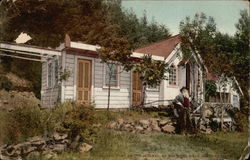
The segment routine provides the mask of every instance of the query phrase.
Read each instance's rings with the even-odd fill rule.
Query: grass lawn
[[[83,154],[64,154],[60,155],[55,159],[66,160],[118,160],[122,159],[133,160],[161,160],[172,159],[176,160],[180,159],[185,160],[218,160],[229,159],[231,160],[238,159],[245,146],[247,143],[247,133],[228,132],[226,133],[221,132],[208,135],[181,135],[159,134],[139,134],[127,133],[115,131],[107,130],[103,130],[100,136],[100,140],[91,152]]]
[[[175,160],[181,159],[182,160],[223,160],[227,159],[234,160],[238,159],[247,143],[247,139],[248,135],[247,132],[219,132],[208,135],[201,134],[193,135],[184,135],[156,133],[148,134],[141,134],[129,133],[105,129],[105,126],[98,129],[97,133],[93,135],[93,149],[87,153],[66,153],[60,154],[53,158],[37,157],[27,157],[27,160],[166,160],[170,159]],[[130,111],[124,112],[115,112],[95,111],[96,120],[95,121],[103,126],[108,122],[121,118],[131,120],[153,118],[170,118],[154,112],[145,114]],[[4,144],[3,142],[9,134],[5,133],[16,133],[15,127],[20,130],[22,126],[10,123],[5,124],[7,114],[3,112],[0,112],[0,144]],[[42,114],[33,114],[39,112],[36,110],[32,110],[26,114],[21,115],[26,115],[25,123],[25,126],[30,126],[37,125],[30,122],[37,122],[38,120],[29,119],[35,116],[37,118],[37,115],[47,115],[46,112]],[[44,133],[41,130],[28,128],[24,130],[23,134],[33,131],[34,135]],[[13,126],[7,127],[7,124],[12,124]],[[4,129],[7,128],[14,128],[10,130]],[[4,132],[8,130],[13,132]],[[59,112],[61,116],[63,112]],[[25,116],[21,116],[21,118],[25,118]],[[42,125],[39,129],[43,129]],[[12,134],[17,136],[20,134]],[[33,116],[27,116],[32,114]]]

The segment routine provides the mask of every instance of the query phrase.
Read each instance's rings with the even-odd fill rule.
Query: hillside
[[[31,82],[12,73],[6,73],[2,72],[0,75],[0,110],[11,110],[17,107],[21,107],[26,106],[29,104],[33,104],[35,106],[40,106],[40,100],[36,98],[34,93],[32,91],[33,86],[32,86]]]

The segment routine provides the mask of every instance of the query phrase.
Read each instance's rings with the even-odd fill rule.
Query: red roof
[[[152,44],[150,44],[146,46],[136,49],[135,52],[149,54],[158,56],[162,56],[166,58],[167,58],[174,49],[178,43],[180,43],[180,34],[173,36],[169,38]]]

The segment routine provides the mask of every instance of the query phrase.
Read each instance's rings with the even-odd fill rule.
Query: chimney
[[[70,37],[67,33],[65,36],[65,47],[70,47],[70,41],[71,43]]]

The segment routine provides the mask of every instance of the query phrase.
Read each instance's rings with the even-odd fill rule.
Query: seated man
[[[186,87],[182,87],[180,90],[181,93],[180,94],[176,96],[175,101],[174,99],[173,103],[177,111],[177,127],[176,129],[177,133],[190,132],[191,132],[193,128],[192,125],[190,117],[190,103],[188,89]]]

